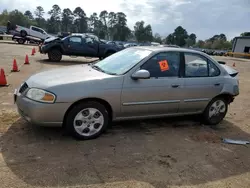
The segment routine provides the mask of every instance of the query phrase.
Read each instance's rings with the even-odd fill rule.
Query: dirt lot
[[[31,65],[23,65],[26,54],[30,55],[33,46],[0,43],[0,68],[4,68],[10,86],[0,88],[0,188],[21,187],[81,187],[85,188],[110,187],[126,188],[131,187],[139,188],[167,187],[176,188],[221,187],[225,188],[232,187],[250,187],[250,151],[248,146],[227,145],[221,142],[221,138],[245,139],[250,140],[250,103],[249,98],[250,86],[250,61],[224,57],[216,57],[227,61],[230,66],[235,62],[236,68],[240,73],[240,95],[230,107],[226,118],[216,130],[199,123],[195,117],[174,118],[140,121],[133,121],[116,123],[109,131],[97,139],[88,141],[75,141],[70,137],[63,135],[61,129],[55,128],[40,128],[31,126],[18,117],[12,99],[12,92],[21,82],[32,74],[36,72],[60,66],[66,66],[79,63],[87,63],[92,59],[76,58],[64,58],[62,62],[52,64],[45,61],[47,57],[37,53],[35,56],[29,56]],[[21,71],[17,73],[10,73],[13,59],[15,57]]]

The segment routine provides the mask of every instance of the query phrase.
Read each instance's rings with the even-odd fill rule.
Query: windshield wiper
[[[92,68],[94,69],[102,72],[110,75],[118,75],[116,73],[112,73],[104,70],[99,67],[100,66],[95,65],[91,65]]]
[[[94,65],[91,66],[91,67],[96,70],[103,72],[106,72],[98,66]]]

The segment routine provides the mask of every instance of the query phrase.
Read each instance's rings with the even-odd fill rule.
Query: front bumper
[[[43,44],[42,46],[39,46],[39,52],[42,54],[46,54],[44,48]]]
[[[18,110],[19,114],[27,121],[33,124],[43,126],[62,126],[64,116],[67,110],[70,106],[72,104],[68,103],[56,103],[50,104],[37,102],[29,99],[23,95],[17,92],[14,95],[14,99],[16,103]]]

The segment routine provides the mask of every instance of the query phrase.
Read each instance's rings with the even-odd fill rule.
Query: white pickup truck
[[[31,36],[34,37],[44,40],[48,38],[52,37],[52,36],[48,34],[42,29],[38,27],[32,26],[29,27],[31,28],[27,28],[22,26],[16,25],[16,29],[14,29],[18,32],[20,32],[21,37]]]

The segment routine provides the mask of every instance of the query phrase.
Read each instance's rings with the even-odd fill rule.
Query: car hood
[[[52,42],[54,41],[58,41],[62,40],[58,37],[51,36],[51,37],[46,39],[46,41],[45,39],[43,44],[47,44]]]
[[[51,88],[57,86],[61,86],[68,85],[74,83],[79,83],[87,81],[102,80],[110,77],[114,77],[116,76],[106,74],[93,69],[88,65],[75,65],[73,66],[67,66],[62,68],[58,68],[47,71],[41,72],[31,76],[26,82],[27,83],[29,87],[33,87],[37,88],[46,89]]]

